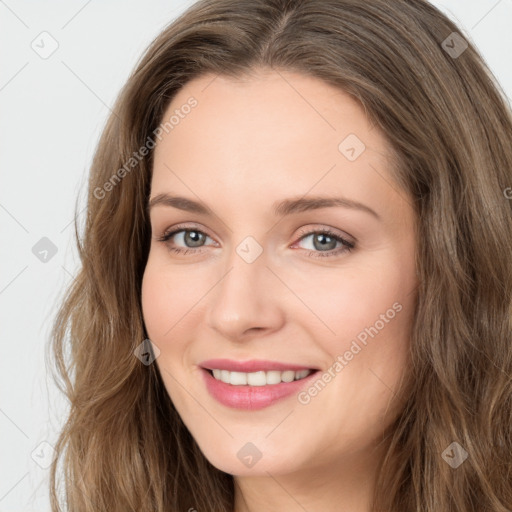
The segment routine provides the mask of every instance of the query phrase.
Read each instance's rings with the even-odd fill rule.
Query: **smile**
[[[311,374],[314,370],[308,370],[294,371],[290,370],[286,371],[275,371],[277,370],[250,372],[252,373],[230,371],[226,370],[214,369],[210,371],[215,379],[235,386],[247,385],[252,386],[258,386],[275,385],[284,382],[288,383],[296,380],[300,380]]]
[[[310,383],[314,376],[319,370],[293,365],[288,365],[272,362],[251,361],[243,363],[224,360],[213,360],[215,361],[204,362],[200,367],[206,390],[218,403],[230,408],[251,411],[262,409],[290,397],[295,396]],[[253,371],[240,371],[242,368]],[[290,370],[290,366],[296,367]]]

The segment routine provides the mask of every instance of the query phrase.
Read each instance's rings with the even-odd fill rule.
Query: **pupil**
[[[314,243],[315,249],[334,249],[336,244],[336,240],[333,238],[325,234],[318,234],[314,239]],[[333,247],[327,247],[329,244],[329,239],[332,246]],[[318,243],[316,242],[320,240],[321,240],[320,244],[316,244]],[[326,241],[327,239],[327,243],[325,243]]]
[[[186,239],[187,245],[189,245],[188,241],[191,241],[191,246],[193,247],[201,245],[203,235],[197,232],[193,231],[188,231],[190,232],[187,232],[185,237]]]

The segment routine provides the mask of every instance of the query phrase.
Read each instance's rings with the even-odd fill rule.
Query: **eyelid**
[[[161,237],[158,237],[158,240],[161,241],[166,237],[167,237],[182,231],[197,231],[203,233],[207,236],[213,240],[215,240],[215,238],[209,234],[208,230],[195,224],[190,224],[184,223],[182,224],[178,224],[169,229],[165,229]]]
[[[357,240],[352,236],[344,232],[339,231],[338,229],[323,225],[319,224],[314,224],[307,227],[300,228],[297,240],[293,245],[302,239],[303,237],[321,232],[331,234],[342,239],[351,244],[356,244]]]
[[[349,241],[353,243],[357,243],[357,239],[352,236],[344,232],[340,232],[339,230],[319,224],[314,224],[307,227],[301,227],[299,230],[297,241],[304,236],[312,234],[312,232],[316,232],[320,231],[331,232],[336,235],[346,239],[348,235]],[[186,230],[188,229],[193,230],[195,229],[202,232],[207,235],[214,240],[214,237],[210,234],[209,234],[208,230],[195,224],[182,223],[176,225],[169,229],[164,231],[164,236],[172,232],[175,232],[181,230]]]
[[[357,243],[356,239],[350,235],[347,237],[345,233],[337,231],[337,229],[317,224],[300,228],[298,237],[291,247],[295,246],[303,239],[316,234],[325,234],[338,240],[342,247],[326,251],[313,251],[309,250],[309,255],[315,254],[314,258],[321,257],[337,256],[345,252],[349,252],[355,248]],[[167,230],[165,230],[162,236],[157,238],[157,240],[166,243],[175,235],[183,231],[196,231],[201,233],[213,240],[218,244],[212,236],[208,234],[208,230],[202,228],[195,224],[182,223],[178,224]],[[190,252],[198,254],[202,252],[205,246],[201,246],[197,248],[171,248],[174,252],[186,254]],[[308,248],[303,250],[308,251]]]

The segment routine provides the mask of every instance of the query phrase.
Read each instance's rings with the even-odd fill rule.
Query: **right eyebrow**
[[[154,206],[160,205],[172,207],[193,213],[197,213],[205,215],[212,213],[210,209],[202,203],[180,196],[172,196],[168,194],[159,194],[150,200],[147,206],[148,213]]]

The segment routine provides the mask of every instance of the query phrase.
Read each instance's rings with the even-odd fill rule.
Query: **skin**
[[[384,134],[369,122],[359,104],[345,93],[315,78],[290,72],[256,69],[250,77],[236,79],[206,74],[184,85],[163,115],[165,120],[193,95],[199,104],[156,144],[150,198],[168,192],[208,204],[212,215],[193,213],[160,204],[151,209],[152,242],[142,285],[142,307],[148,336],[161,352],[155,362],[174,405],[207,459],[216,467],[235,476],[235,511],[333,511],[368,512],[377,466],[384,452],[383,433],[399,412],[409,358],[410,333],[415,309],[417,278],[415,270],[416,228],[412,202],[393,180],[391,150]],[[258,411],[242,411],[219,404],[206,390],[198,363],[211,358],[275,360],[328,370],[364,329],[374,325],[397,302],[402,308],[362,348],[308,404],[301,404],[294,395]],[[364,211],[336,206],[275,217],[271,207],[276,200],[314,196],[341,196],[363,203],[379,214],[379,219]],[[314,244],[315,236],[306,233],[327,228],[356,244],[352,251],[335,253],[344,247],[341,243]],[[182,231],[165,243],[157,239],[181,222],[208,235],[199,246]],[[255,239],[264,252],[249,264],[235,250],[248,235]],[[367,147],[353,162],[337,146],[352,133]],[[249,469],[236,454],[249,441],[263,454],[260,460]],[[188,248],[189,254],[174,254],[169,247]]]

